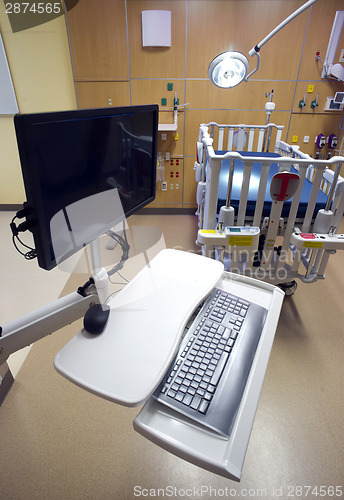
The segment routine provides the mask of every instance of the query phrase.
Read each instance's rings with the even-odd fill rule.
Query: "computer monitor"
[[[139,106],[99,109],[65,111],[33,114],[19,114],[14,117],[15,127],[23,177],[27,200],[24,204],[27,224],[33,235],[39,266],[49,270],[91,241],[113,227],[118,223],[118,214],[105,214],[106,202],[102,211],[97,212],[97,222],[88,228],[86,213],[82,209],[80,216],[85,218],[82,231],[82,239],[56,258],[52,239],[51,222],[56,214],[63,213],[68,223],[66,208],[84,200],[82,207],[88,206],[87,200],[95,200],[100,195],[114,190],[118,193],[125,217],[129,216],[148,204],[155,199],[158,117],[158,105],[145,105]],[[98,204],[102,208],[103,203]]]

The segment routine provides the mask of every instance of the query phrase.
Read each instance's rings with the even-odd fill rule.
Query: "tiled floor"
[[[17,376],[14,385],[0,410],[0,497],[4,500],[35,499],[123,499],[160,497],[201,499],[230,498],[341,498],[344,490],[344,429],[343,425],[344,403],[344,332],[342,315],[344,291],[344,251],[331,257],[325,280],[311,285],[300,283],[294,296],[285,298],[246,457],[242,481],[235,483],[198,468],[166,452],[133,431],[132,422],[140,409],[121,407],[86,393],[58,375],[53,368],[53,356],[80,327],[78,322],[34,344]],[[7,321],[75,289],[81,277],[68,275],[57,269],[48,273],[38,268],[35,262],[27,262],[13,250],[8,227],[10,213],[1,213],[0,232],[3,249],[0,280],[2,286],[1,319]],[[145,216],[130,218],[138,253],[141,245],[150,248],[148,258],[165,246],[195,251],[196,222],[193,216]],[[131,259],[122,274],[129,279],[145,262],[145,255]]]

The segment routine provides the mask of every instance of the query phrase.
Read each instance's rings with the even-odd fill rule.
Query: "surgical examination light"
[[[237,85],[243,81],[247,81],[259,68],[260,60],[260,54],[259,54],[261,47],[286,25],[301,13],[317,1],[318,0],[309,0],[302,6],[283,21],[260,42],[248,52],[251,57],[255,55],[257,58],[257,63],[256,67],[252,72],[248,74],[249,68],[249,62],[245,55],[239,52],[228,51],[216,56],[210,63],[208,71],[208,76],[211,82],[217,86],[223,88],[231,88]]]

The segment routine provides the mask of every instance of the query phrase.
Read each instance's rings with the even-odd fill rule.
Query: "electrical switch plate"
[[[161,187],[162,191],[167,191],[167,182],[163,181],[165,182],[162,182],[162,189]]]
[[[308,137],[310,136],[304,136],[303,141],[304,143],[308,143],[310,138]]]
[[[344,49],[342,49],[340,55],[339,62],[344,62]]]
[[[292,137],[292,143],[297,143],[298,139],[298,137],[299,136],[295,135],[293,136]]]
[[[314,85],[308,85],[308,93],[312,93],[314,90]]]

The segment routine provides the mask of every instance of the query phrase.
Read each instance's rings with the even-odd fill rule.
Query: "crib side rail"
[[[311,157],[307,154],[302,152],[299,146],[290,145],[281,140],[277,146],[278,153],[282,156],[286,156],[297,159],[310,159]],[[328,195],[332,186],[333,181],[334,177],[334,170],[333,170],[327,166],[324,171],[323,178],[321,184],[321,191],[327,195]],[[340,175],[336,183],[336,189],[334,198],[337,204],[340,195],[344,187],[344,180]],[[311,183],[314,180],[316,165],[312,162],[307,169],[306,177]],[[294,166],[297,170],[298,167],[297,162],[295,162]],[[332,161],[332,168],[334,165]],[[326,164],[328,161],[326,159]]]
[[[219,124],[215,122],[210,122],[207,124],[202,124],[203,131],[207,129],[209,138],[213,140],[214,149],[218,151],[244,151],[251,152],[255,151],[259,152],[266,151],[277,152],[278,145],[281,140],[282,132],[284,127],[271,123],[264,125],[255,125],[239,124],[237,125]]]
[[[216,239],[209,239],[209,235],[217,234],[218,230],[216,216],[219,178],[223,161],[229,159],[240,159],[243,163],[243,180],[241,189],[240,204],[237,210],[234,225],[239,226],[249,225],[258,226],[261,233],[267,235],[269,231],[270,217],[262,217],[262,210],[266,188],[266,178],[272,162],[278,162],[280,171],[289,171],[293,166],[298,171],[300,178],[300,184],[298,192],[293,197],[288,218],[285,220],[281,217],[271,241],[264,243],[259,250],[265,260],[258,264],[254,261],[252,251],[244,248],[240,250],[241,256],[246,253],[245,266],[245,273],[259,279],[266,279],[271,282],[280,283],[290,281],[296,277],[311,281],[323,276],[329,256],[333,250],[326,248],[314,258],[314,252],[298,250],[291,254],[290,245],[297,226],[299,226],[299,232],[310,232],[312,228],[313,218],[319,190],[323,190],[327,195],[330,190],[334,177],[333,169],[339,164],[344,164],[344,157],[334,157],[329,160],[316,160],[298,150],[298,148],[290,148],[285,142],[282,146],[287,154],[277,159],[273,159],[260,156],[258,150],[256,155],[248,157],[242,155],[236,151],[229,151],[222,154],[215,153],[213,146],[214,140],[209,133],[208,125],[204,126],[203,133],[200,137],[204,145],[205,159],[207,166],[207,186],[204,190],[204,217],[199,229],[207,231],[207,241],[204,245],[207,255],[214,255],[214,251],[220,258],[229,253],[234,255],[239,249],[232,246],[216,243]],[[246,216],[248,190],[252,164],[256,161],[260,161],[262,168],[262,174],[259,181],[258,197],[253,218]],[[336,212],[332,223],[338,226],[344,211],[344,180],[339,176],[332,205]],[[304,183],[307,179],[312,181],[312,187],[307,210],[304,219],[300,220],[297,216],[301,193]],[[344,238],[336,237],[339,241],[337,248],[344,248]],[[236,257],[231,260],[236,266],[241,263],[242,257]],[[273,247],[277,246],[277,238],[279,250],[278,257]],[[280,152],[281,140],[276,146]]]

